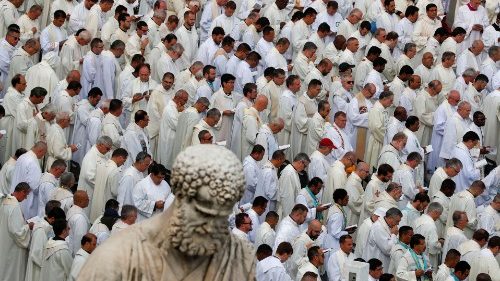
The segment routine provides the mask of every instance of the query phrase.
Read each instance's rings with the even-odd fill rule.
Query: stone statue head
[[[189,147],[179,154],[172,167],[171,185],[172,191],[176,197],[174,208],[174,213],[169,230],[170,244],[185,254],[192,256],[205,256],[214,254],[228,240],[229,236],[227,217],[232,211],[232,207],[242,196],[244,189],[244,177],[242,164],[231,151],[217,145],[197,145]]]

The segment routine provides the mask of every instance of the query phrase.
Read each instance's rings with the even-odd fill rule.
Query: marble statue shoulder
[[[227,217],[231,213],[233,205],[240,199],[244,190],[244,178],[242,165],[231,151],[215,145],[198,145],[189,147],[178,156],[172,168],[171,186],[176,199],[170,208],[164,212],[129,228],[110,238],[93,252],[84,266],[77,280],[103,280],[110,281],[115,280],[214,281],[255,280],[255,263],[254,250],[250,244],[231,235],[228,229]]]

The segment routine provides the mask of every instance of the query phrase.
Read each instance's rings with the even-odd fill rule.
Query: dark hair
[[[63,231],[67,228],[67,221],[64,219],[58,219],[57,221],[56,219],[52,225],[52,228],[55,235],[57,236],[61,235]]]
[[[245,222],[245,218],[249,217],[249,215],[245,213],[238,213],[240,214],[236,214],[235,219],[235,224],[236,228],[238,228],[244,224]]]
[[[333,201],[336,202],[345,198],[349,195],[348,194],[346,190],[341,188],[337,189],[333,192]]]
[[[123,103],[121,100],[117,99],[113,99],[110,101],[109,110],[111,112],[115,111],[121,108]]]
[[[253,200],[252,207],[262,207],[267,206],[265,205],[269,202],[268,201],[265,197],[261,196],[258,196]]]
[[[425,237],[423,235],[419,234],[414,234],[411,239],[410,242],[410,246],[412,249],[416,246],[420,244],[423,239],[425,242]]]

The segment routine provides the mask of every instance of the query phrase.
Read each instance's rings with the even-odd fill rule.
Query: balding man
[[[59,70],[59,77],[64,76],[72,70],[77,70],[82,71],[83,57],[89,49],[88,45],[92,39],[89,31],[83,29],[73,35],[69,36],[68,40],[64,44],[61,50],[59,55],[61,59],[61,64]]]
[[[275,136],[284,128],[284,123],[283,119],[279,118],[275,118],[270,120],[267,124],[263,124],[260,128],[258,132],[257,137],[255,143],[264,146],[265,152],[263,159],[258,163],[265,164],[269,160],[271,160],[273,153],[279,149],[277,140]]]
[[[455,60],[456,56],[453,52],[443,52],[441,59],[441,63],[434,68],[431,73],[431,79],[441,81],[443,85],[443,90],[445,94],[452,89],[456,79],[456,75],[452,68],[455,64]]]
[[[68,278],[68,281],[74,281],[76,280],[81,269],[85,263],[89,256],[95,249],[97,245],[97,239],[96,235],[91,233],[87,233],[82,237],[81,242],[81,247],[75,255]]]
[[[38,40],[34,39],[28,39],[24,44],[24,45],[13,52],[9,68],[9,73],[6,81],[10,82],[15,75],[20,74],[25,75],[27,71],[33,64],[34,59],[34,55],[39,53],[40,48],[40,44]]]
[[[51,165],[56,159],[60,159],[66,161],[71,161],[72,153],[78,150],[78,147],[74,144],[68,144],[64,131],[70,124],[70,115],[66,112],[58,112],[55,119],[57,121],[53,124],[52,124],[47,133],[48,155],[46,166],[48,171]]]
[[[88,193],[82,190],[78,190],[74,193],[73,200],[74,205],[68,210],[67,215],[68,225],[70,228],[68,239],[69,247],[72,252],[74,256],[80,248],[81,244],[81,240],[84,235],[88,232],[90,226],[90,222],[88,217],[86,214],[84,209],[89,206],[89,198]]]
[[[295,276],[302,259],[307,257],[307,249],[313,246],[323,246],[319,245],[317,240],[322,231],[322,225],[320,221],[313,219],[308,225],[306,231],[302,232],[292,243],[293,253],[290,258],[290,275]]]
[[[460,93],[457,91],[450,91],[446,100],[441,103],[434,113],[433,122],[434,125],[432,131],[431,139],[431,143],[433,150],[430,155],[428,162],[427,170],[434,171],[437,167],[442,166],[442,162],[439,157],[439,156],[443,142],[443,140],[445,125],[448,119],[451,118],[456,111],[456,107],[460,101]]]
[[[324,204],[329,203],[333,203],[332,193],[336,190],[344,187],[347,180],[347,174],[346,169],[352,167],[356,162],[356,156],[354,152],[347,152],[328,169],[327,174],[327,179],[324,190],[323,190],[321,202]],[[327,219],[327,214],[324,214],[325,220]]]
[[[148,125],[148,130],[151,140],[151,148],[153,153],[153,157],[168,169],[171,169],[173,163],[170,161],[173,149],[172,143],[173,144],[175,137],[180,113],[186,109],[184,107],[187,102],[189,97],[187,92],[183,90],[178,90],[175,94],[173,98],[169,100],[163,110],[157,136],[152,136]]]
[[[441,91],[442,87],[441,82],[437,80],[432,80],[427,85],[425,89],[418,95],[416,97],[413,104],[413,114],[418,118],[421,123],[419,129],[416,133],[418,139],[422,147],[429,145],[431,140],[431,136],[434,124],[434,118],[436,110],[438,107],[438,102],[437,97]]]
[[[320,93],[322,86],[322,82],[314,78],[308,85],[306,92],[298,98],[297,104],[292,113],[291,136],[291,146],[292,154],[295,155],[302,152],[306,152],[309,125],[313,117],[318,111],[318,104],[316,98]],[[316,140],[316,142],[320,140]]]
[[[267,108],[268,98],[262,95],[256,97],[254,105],[251,107],[244,109],[243,121],[241,133],[241,157],[244,158],[250,154],[251,150],[256,143],[258,133],[262,125],[261,120],[259,114]]]
[[[42,173],[39,162],[45,155],[47,151],[47,145],[43,142],[37,142],[29,151],[18,158],[14,170],[10,190],[13,191],[18,184],[22,182],[26,182],[34,189],[38,188],[39,183]],[[37,215],[38,209],[38,197],[34,193],[30,193],[27,197],[24,203],[21,204],[21,208],[25,219],[29,219]]]
[[[471,47],[467,49],[463,52],[458,55],[456,65],[457,66],[456,71],[456,75],[462,75],[465,69],[471,68],[475,70],[475,71],[479,71],[482,63],[481,53],[482,54],[484,48],[484,44],[482,40],[474,40]]]
[[[62,91],[66,90],[70,82],[75,81],[80,82],[81,78],[80,72],[77,70],[71,70],[66,76],[66,77],[58,82],[55,87],[50,94],[51,102],[52,103],[57,104],[58,102],[58,98],[59,98]]]
[[[408,115],[415,115],[414,107],[416,96],[417,98],[417,90],[420,90],[421,84],[421,80],[420,76],[416,75],[411,75],[408,81],[408,85],[402,93],[399,100],[399,105],[404,107],[405,108]]]
[[[362,181],[366,179],[370,175],[369,165],[364,162],[359,162],[356,166],[356,170],[350,174],[345,183],[345,188],[348,192],[349,200],[347,208],[345,208],[348,225],[361,225],[362,222],[359,221],[360,216],[364,199],[364,190],[362,185]],[[356,237],[356,233],[352,235],[354,240]]]
[[[420,76],[422,80],[422,84],[426,85],[431,81],[430,77],[433,66],[434,60],[433,54],[430,52],[425,52],[422,57],[421,64],[419,64],[416,68],[414,72],[415,74]]]
[[[468,131],[471,124],[471,121],[469,117],[471,112],[471,104],[465,101],[461,101],[463,102],[458,103],[457,112],[453,114],[450,119],[447,120],[445,124],[443,137],[443,141],[439,157],[445,159],[450,159],[453,148],[462,141],[463,135]]]
[[[356,94],[354,99],[351,100],[347,109],[347,120],[352,126],[352,131],[350,141],[352,146],[357,154],[357,158],[362,159],[364,158],[365,150],[365,146],[367,137],[368,119],[368,111],[372,108],[372,103],[370,100],[374,95],[376,91],[375,85],[371,83],[366,83],[360,93]]]
[[[25,14],[21,15],[17,20],[16,23],[19,27],[20,31],[20,42],[23,43],[30,39],[38,39],[40,36],[41,28],[39,27],[43,26],[43,27],[47,26],[47,16],[43,17],[39,20],[40,16],[42,15],[42,11],[44,3],[42,1],[41,5],[35,4],[35,2],[32,2],[31,6],[26,6],[27,9]],[[44,14],[48,16],[48,11]]]

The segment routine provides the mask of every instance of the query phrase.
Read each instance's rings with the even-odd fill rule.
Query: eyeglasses
[[[346,81],[346,83],[350,84],[354,84],[354,81]]]
[[[17,41],[21,40],[20,39],[20,37],[9,35],[10,37]]]

